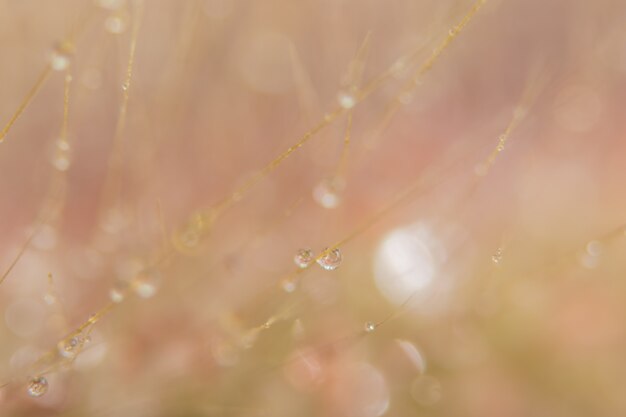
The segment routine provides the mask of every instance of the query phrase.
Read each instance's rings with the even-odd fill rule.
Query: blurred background
[[[620,0],[486,0],[229,0],[60,1],[0,0],[0,127],[0,307],[0,415],[5,416],[491,416],[625,416],[626,282],[625,122],[622,113],[626,95],[626,4]]]

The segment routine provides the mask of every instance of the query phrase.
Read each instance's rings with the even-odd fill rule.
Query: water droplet
[[[112,302],[116,303],[120,303],[124,300],[128,288],[128,284],[124,281],[117,281],[109,291],[109,296]]]
[[[69,151],[70,149],[70,145],[66,138],[59,138],[56,143],[58,150],[63,151]]]
[[[340,265],[342,261],[342,256],[341,252],[339,248],[335,248],[329,251],[327,248],[322,252],[328,251],[326,254],[316,261],[323,269],[328,270],[333,270],[337,269]]]
[[[401,58],[395,62],[394,63],[391,68],[391,73],[392,73],[394,77],[400,77],[407,67],[407,63],[405,58]]]
[[[338,206],[340,202],[340,197],[339,195],[345,186],[344,181],[335,177],[335,178],[323,180],[313,190],[313,199],[321,206],[328,209],[334,208]]]
[[[123,86],[121,86],[123,91],[128,91],[129,87],[129,84],[126,82],[121,85]]]
[[[115,205],[117,206],[110,207],[102,216],[100,220],[100,227],[106,232],[110,234],[115,234],[124,230],[131,222],[130,208],[119,205]]]
[[[298,267],[303,269],[308,267],[314,259],[314,255],[312,249],[299,249],[294,257],[294,262]]]
[[[503,257],[503,250],[502,248],[498,248],[494,254],[492,256],[492,261],[497,264],[500,263]]]
[[[449,35],[451,36],[455,36],[457,33],[457,29],[455,28],[451,28],[449,31]]]
[[[70,166],[70,162],[69,155],[65,152],[60,152],[55,155],[55,156],[52,162],[53,166],[58,170],[62,172],[66,171],[68,170]]]
[[[199,234],[195,231],[192,230],[188,230],[181,234],[179,239],[182,244],[187,248],[192,248],[198,245],[199,241]]]
[[[370,321],[369,321],[365,323],[364,328],[365,332],[369,333],[373,332],[376,328],[376,324]]]
[[[126,28],[126,23],[121,17],[117,16],[109,16],[105,21],[105,28],[109,33],[116,34],[120,34],[124,32]]]
[[[50,306],[51,305],[55,304],[57,300],[55,296],[52,294],[48,292],[49,293],[44,294],[43,299],[46,304]]]
[[[497,146],[497,150],[498,152],[502,152],[504,149],[507,138],[507,134],[503,134],[498,137],[499,142]]]
[[[194,251],[201,242],[202,237],[205,236],[210,229],[218,215],[216,210],[211,209],[210,211],[198,212],[194,214],[186,225],[174,233],[172,240],[177,249],[184,253],[193,253]]]
[[[296,290],[297,286],[297,285],[294,279],[290,278],[282,281],[281,286],[284,291],[288,293],[292,293]]]
[[[28,384],[27,388],[27,392],[29,396],[34,397],[40,397],[44,395],[48,390],[48,382],[46,378],[41,376],[31,378]]]
[[[83,346],[85,341],[82,334],[77,334],[77,335],[67,338],[63,340],[58,343],[57,347],[59,354],[65,358],[71,359],[75,357],[79,353]]]
[[[62,71],[68,68],[70,63],[73,50],[72,45],[66,42],[62,42],[55,45],[51,53],[50,58],[50,64],[52,68],[57,71]]]
[[[588,269],[593,269],[599,266],[600,260],[600,252],[590,252],[588,247],[586,252],[581,253],[579,260],[582,266]]]
[[[147,269],[142,271],[137,275],[133,281],[133,288],[135,292],[139,297],[144,298],[149,298],[153,297],[156,293],[158,289],[160,283],[161,277],[159,272],[155,269]]]
[[[590,255],[596,257],[600,255],[602,253],[603,249],[602,244],[600,241],[594,240],[595,241],[590,241],[586,246],[586,252]]]
[[[352,94],[348,92],[343,91],[338,94],[337,99],[339,104],[342,108],[347,110],[351,109],[355,106],[356,102],[355,98]]]

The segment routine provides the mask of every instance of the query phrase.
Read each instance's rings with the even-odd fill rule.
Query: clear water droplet
[[[371,333],[372,332],[376,329],[376,324],[370,321],[369,321],[365,323],[364,328],[365,332]]]
[[[338,93],[337,99],[339,104],[342,108],[347,110],[351,109],[355,106],[356,102],[356,98],[352,94],[348,92],[343,91]]]
[[[109,291],[109,296],[112,302],[117,303],[121,303],[125,298],[128,287],[128,283],[121,281],[117,281]]]
[[[405,70],[406,70],[407,66],[406,58],[402,58],[394,62],[394,63],[391,68],[391,73],[392,73],[394,77],[400,77]]]
[[[201,242],[202,238],[212,226],[217,216],[216,210],[209,210],[211,211],[200,212],[193,214],[187,224],[182,227],[175,232],[172,238],[174,245],[179,250],[184,253],[193,253],[197,247]]]
[[[74,358],[78,354],[82,348],[84,344],[84,338],[82,334],[80,334],[67,338],[63,340],[58,343],[57,347],[59,354],[65,358],[70,359]]]
[[[161,276],[158,270],[154,269],[147,269],[142,271],[137,275],[133,281],[133,288],[135,292],[139,297],[144,298],[150,298],[154,296],[158,290],[159,284],[160,286]]]
[[[295,280],[290,278],[291,279],[286,279],[282,281],[281,286],[284,291],[288,293],[292,293],[296,290],[297,286]]]
[[[109,33],[114,34],[120,34],[124,32],[126,28],[126,24],[124,20],[119,16],[109,16],[105,21],[105,28]]]
[[[49,293],[44,294],[43,299],[46,304],[50,306],[56,303],[57,300],[53,293],[52,294],[48,292]]]
[[[59,171],[63,172],[68,170],[70,166],[70,160],[69,155],[65,152],[58,152],[53,159],[52,163],[55,168]]]
[[[55,45],[50,55],[50,64],[52,68],[57,71],[63,71],[67,69],[70,63],[73,50],[72,45],[66,42],[62,42]]]
[[[335,178],[323,180],[313,190],[313,198],[321,207],[329,209],[336,208],[339,204],[341,200],[339,195],[345,186],[345,183],[341,179]]]
[[[331,271],[337,269],[340,265],[342,261],[342,256],[341,252],[339,248],[335,248],[329,251],[327,248],[322,252],[328,251],[326,254],[316,261],[323,269]]]
[[[594,240],[587,243],[586,248],[586,252],[590,255],[595,257],[600,256],[603,250],[603,246],[601,242],[596,240]]]
[[[70,149],[70,145],[67,139],[65,138],[59,138],[56,143],[58,150],[63,151],[69,151]]]
[[[129,84],[125,82],[125,83],[122,84],[122,90],[124,91],[128,91],[129,87]]]
[[[42,376],[38,376],[30,379],[27,386],[27,392],[29,396],[37,398],[43,396],[48,390],[48,382],[46,378]]]
[[[303,269],[308,267],[314,259],[314,255],[312,249],[299,249],[294,257],[294,262],[298,267]]]
[[[503,250],[502,248],[498,248],[494,254],[492,256],[492,261],[497,264],[500,263],[503,257]]]

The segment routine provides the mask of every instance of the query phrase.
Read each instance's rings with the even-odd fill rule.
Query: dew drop
[[[109,291],[109,296],[112,302],[116,303],[120,303],[124,300],[126,293],[128,285],[125,281],[117,281]]]
[[[75,357],[79,353],[82,348],[85,341],[82,335],[83,334],[79,334],[63,340],[58,343],[57,347],[59,354],[65,358],[70,359]]]
[[[51,53],[50,58],[50,64],[52,68],[57,71],[63,71],[68,68],[71,60],[72,48],[71,44],[66,42],[62,42],[55,45]]]
[[[200,243],[202,239],[210,230],[216,219],[219,214],[217,209],[211,208],[212,209],[194,213],[189,220],[186,225],[181,228],[174,233],[172,238],[174,246],[180,251],[184,253],[192,253]]]
[[[147,269],[140,272],[135,278],[133,282],[133,288],[136,294],[140,297],[144,299],[153,297],[156,293],[158,289],[160,283],[161,277],[159,272],[155,269]]]
[[[340,265],[342,261],[342,256],[341,252],[339,248],[335,248],[329,251],[328,252],[328,248],[324,249],[325,255],[316,261],[323,269],[331,271],[337,269]]]
[[[321,207],[329,209],[336,208],[340,202],[340,193],[346,184],[339,178],[332,178],[321,181],[313,190],[313,198]]]
[[[292,279],[286,279],[282,281],[281,286],[284,291],[288,293],[292,293],[296,290],[297,286],[296,282]]]
[[[123,83],[121,87],[123,91],[128,91],[129,87],[129,85],[126,81],[125,83]]]
[[[497,264],[500,263],[503,257],[503,250],[502,248],[498,248],[494,254],[492,256],[492,261]]]
[[[598,257],[602,252],[603,250],[602,244],[600,241],[594,240],[595,241],[590,241],[586,246],[586,251],[589,255]]]
[[[63,151],[69,151],[70,149],[70,145],[66,138],[59,138],[56,143],[58,150]]]
[[[56,303],[57,300],[53,293],[52,294],[48,292],[49,293],[44,294],[43,299],[46,304],[50,306]]]
[[[27,392],[29,396],[37,398],[43,396],[48,390],[48,382],[46,378],[41,376],[31,378],[28,384],[27,388]]]
[[[343,91],[338,94],[337,99],[339,104],[343,109],[347,110],[351,109],[355,106],[356,102],[355,98],[352,94],[348,92]]]
[[[312,249],[299,249],[294,257],[294,262],[298,267],[303,269],[308,267],[314,259],[314,255]]]
[[[364,328],[365,332],[369,333],[373,332],[376,328],[376,324],[370,321],[369,321],[365,323]]]
[[[403,71],[405,71],[407,66],[406,59],[403,58],[398,60],[393,64],[391,68],[391,73],[395,76],[393,77],[398,77],[402,75]]]
[[[114,34],[120,34],[125,31],[126,25],[124,21],[121,17],[117,16],[109,16],[105,21],[105,28],[109,33]]]
[[[52,163],[55,168],[59,171],[63,172],[68,170],[70,166],[70,160],[68,154],[65,152],[58,152],[53,159]]]

